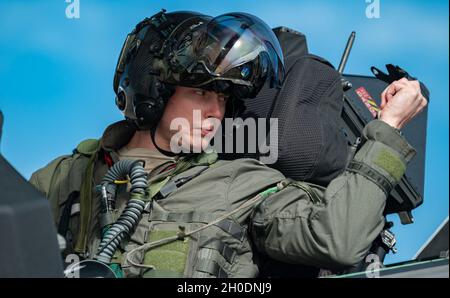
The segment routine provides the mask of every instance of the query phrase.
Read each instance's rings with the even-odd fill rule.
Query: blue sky
[[[115,107],[112,86],[113,72],[120,48],[126,35],[138,21],[164,8],[170,10],[192,10],[214,15],[232,11],[242,11],[257,15],[273,27],[282,25],[290,27],[306,34],[310,51],[327,59],[337,66],[348,36],[353,29],[357,32],[357,38],[346,68],[346,73],[370,75],[370,66],[382,67],[389,62],[403,67],[426,83],[432,95],[429,107],[426,164],[425,203],[413,212],[416,223],[402,227],[396,216],[389,217],[395,222],[394,232],[397,236],[399,253],[388,256],[387,263],[409,260],[448,215],[449,189],[448,185],[449,127],[448,105],[449,99],[449,32],[448,1],[380,0],[380,19],[368,19],[365,13],[367,5],[366,0],[268,1],[245,0],[173,1],[150,0],[142,1],[80,0],[80,19],[67,19],[65,13],[67,4],[64,0],[38,1],[0,0],[0,108],[4,113],[5,121],[0,148],[1,152],[21,174],[28,179],[33,171],[43,166],[57,156],[68,153],[83,139],[100,137],[103,130],[108,124],[123,118]]]

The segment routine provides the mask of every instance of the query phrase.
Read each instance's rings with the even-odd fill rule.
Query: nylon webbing
[[[153,248],[169,243],[186,238],[205,229],[217,224],[231,216],[251,206],[256,204],[265,199],[272,194],[277,192],[283,189],[291,183],[291,180],[287,179],[282,181],[281,181],[274,187],[269,188],[250,199],[239,207],[223,215],[211,222],[206,225],[188,232],[180,228],[180,232],[175,236],[169,237],[148,243],[147,243],[136,248],[129,252],[127,256],[127,261],[132,265],[139,268],[151,268],[153,267],[143,264],[139,264],[133,261],[132,258],[133,254],[141,250],[147,251]]]
[[[94,153],[89,159],[86,170],[81,187],[80,192],[80,228],[77,240],[74,251],[81,254],[85,254],[87,241],[89,235],[88,230],[90,226],[92,213],[92,183],[94,167],[98,154]]]
[[[218,218],[210,213],[196,211],[184,212],[168,212],[158,211],[154,210],[150,215],[150,220],[153,221],[177,222],[182,223],[203,223],[207,224]],[[236,239],[242,241],[245,234],[245,230],[240,225],[226,218],[218,222],[213,225],[221,229]]]
[[[224,271],[218,263],[212,260],[208,259],[199,259],[196,265],[196,271],[205,272],[219,278],[227,278],[228,274]]]
[[[389,180],[376,170],[369,166],[363,163],[355,161],[351,161],[347,169],[352,172],[354,172],[362,175],[370,180],[379,186],[385,193],[387,196],[392,191],[393,187]]]
[[[200,238],[199,243],[200,250],[201,249],[211,249],[219,252],[219,253],[227,262],[231,264],[233,261],[235,254],[235,250],[231,248],[225,243],[221,241],[217,240],[205,239]]]

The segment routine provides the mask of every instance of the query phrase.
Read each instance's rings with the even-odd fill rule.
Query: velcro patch
[[[380,151],[380,152],[377,156],[374,161],[375,164],[384,170],[388,173],[397,181],[399,181],[405,172],[406,171],[406,167],[404,163],[402,162],[400,158],[388,150],[384,149]]]
[[[144,263],[155,267],[156,275],[160,274],[163,277],[168,275],[178,274],[178,276],[182,278],[186,263],[189,247],[189,237],[184,240],[179,240],[152,249],[145,254]],[[150,232],[150,235],[148,241],[150,242],[173,236],[177,234],[177,231],[167,231],[155,230]]]

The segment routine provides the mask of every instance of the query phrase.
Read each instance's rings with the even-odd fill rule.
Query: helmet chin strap
[[[151,139],[154,145],[158,151],[162,154],[170,157],[174,157],[178,155],[178,156],[183,154],[182,153],[178,154],[176,154],[170,151],[167,151],[159,147],[156,142],[155,138],[157,125],[156,125],[150,129],[150,133]]]

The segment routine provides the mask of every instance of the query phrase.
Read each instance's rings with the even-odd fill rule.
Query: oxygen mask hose
[[[102,203],[101,224],[104,231],[101,243],[100,244],[95,259],[104,263],[109,264],[119,245],[124,238],[132,233],[140,220],[148,198],[147,192],[147,174],[144,169],[144,161],[125,160],[121,160],[111,167],[101,182]],[[116,222],[114,222],[114,214],[117,186],[125,181],[128,175],[130,179],[131,187],[131,197],[122,213]]]

